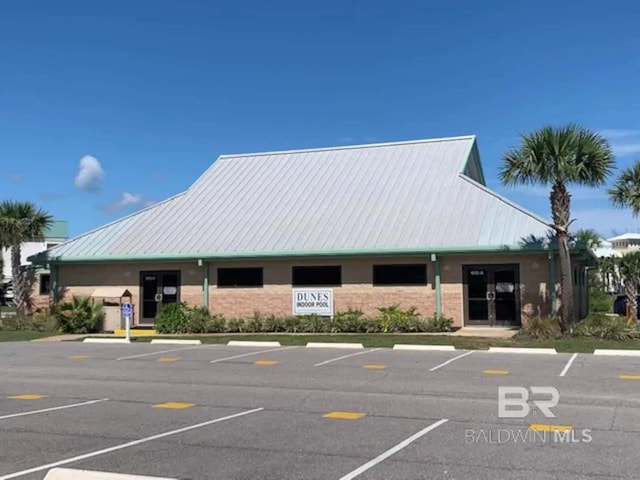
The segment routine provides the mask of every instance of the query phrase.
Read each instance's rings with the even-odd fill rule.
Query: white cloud
[[[604,129],[599,131],[600,134],[610,139],[617,138],[624,138],[631,137],[640,136],[640,130],[630,129]]]
[[[134,210],[147,207],[153,204],[155,202],[144,198],[142,194],[135,194],[127,192],[123,192],[118,200],[108,205],[102,206],[101,209],[105,214],[112,214],[121,212]]]
[[[91,155],[86,155],[79,161],[79,169],[74,182],[76,188],[90,192],[94,192],[98,190],[99,186],[105,175],[99,160]]]
[[[615,154],[621,156],[640,153],[640,143],[631,143],[629,144],[612,144],[612,148]]]

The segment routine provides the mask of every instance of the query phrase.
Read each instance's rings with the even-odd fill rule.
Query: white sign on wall
[[[333,290],[329,288],[305,288],[303,289],[293,289],[293,315],[306,315],[315,314],[323,316],[333,316]]]

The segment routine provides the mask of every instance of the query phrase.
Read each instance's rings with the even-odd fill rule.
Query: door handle
[[[155,294],[154,299],[157,302],[161,302],[162,300],[162,294]]]
[[[495,292],[487,292],[486,295],[486,299],[490,301],[493,300],[495,300],[496,297]]]

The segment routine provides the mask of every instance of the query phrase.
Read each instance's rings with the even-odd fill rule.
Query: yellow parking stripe
[[[363,368],[368,369],[375,369],[373,370],[386,369],[387,367],[387,365],[369,364],[365,365],[363,365]]]
[[[365,413],[357,412],[351,412],[333,411],[323,415],[323,418],[343,419],[354,420],[362,418],[367,415]]]
[[[37,400],[49,397],[47,395],[31,394],[23,394],[21,395],[9,396],[8,398],[12,399],[23,400]]]
[[[73,356],[69,356],[68,359],[86,359],[91,357],[88,355],[71,355]]]
[[[494,370],[490,369],[488,370],[484,370],[483,372],[484,374],[495,375],[505,375],[509,374],[509,371],[507,370]]]
[[[195,404],[191,403],[172,402],[168,402],[166,403],[165,403],[153,405],[153,408],[174,409],[184,409],[189,408],[195,406]]]
[[[177,357],[162,357],[157,360],[159,362],[174,362],[179,360],[181,358]]]
[[[253,363],[256,365],[261,365],[266,366],[275,365],[279,363],[278,361],[270,360],[259,360]]]
[[[545,432],[559,431],[562,432],[570,431],[574,428],[572,426],[562,425],[555,425],[535,424],[531,424],[529,428],[531,430]]]
[[[640,375],[632,375],[624,374],[619,376],[619,378],[623,380],[640,380]]]

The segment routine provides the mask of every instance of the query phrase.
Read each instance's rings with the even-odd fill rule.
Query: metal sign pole
[[[131,343],[131,327],[132,305],[129,303],[125,303],[123,306],[123,312],[125,319],[125,339],[127,343]]]
[[[131,327],[131,316],[126,314],[125,319],[125,338],[128,343],[130,343],[131,339],[130,329]]]

